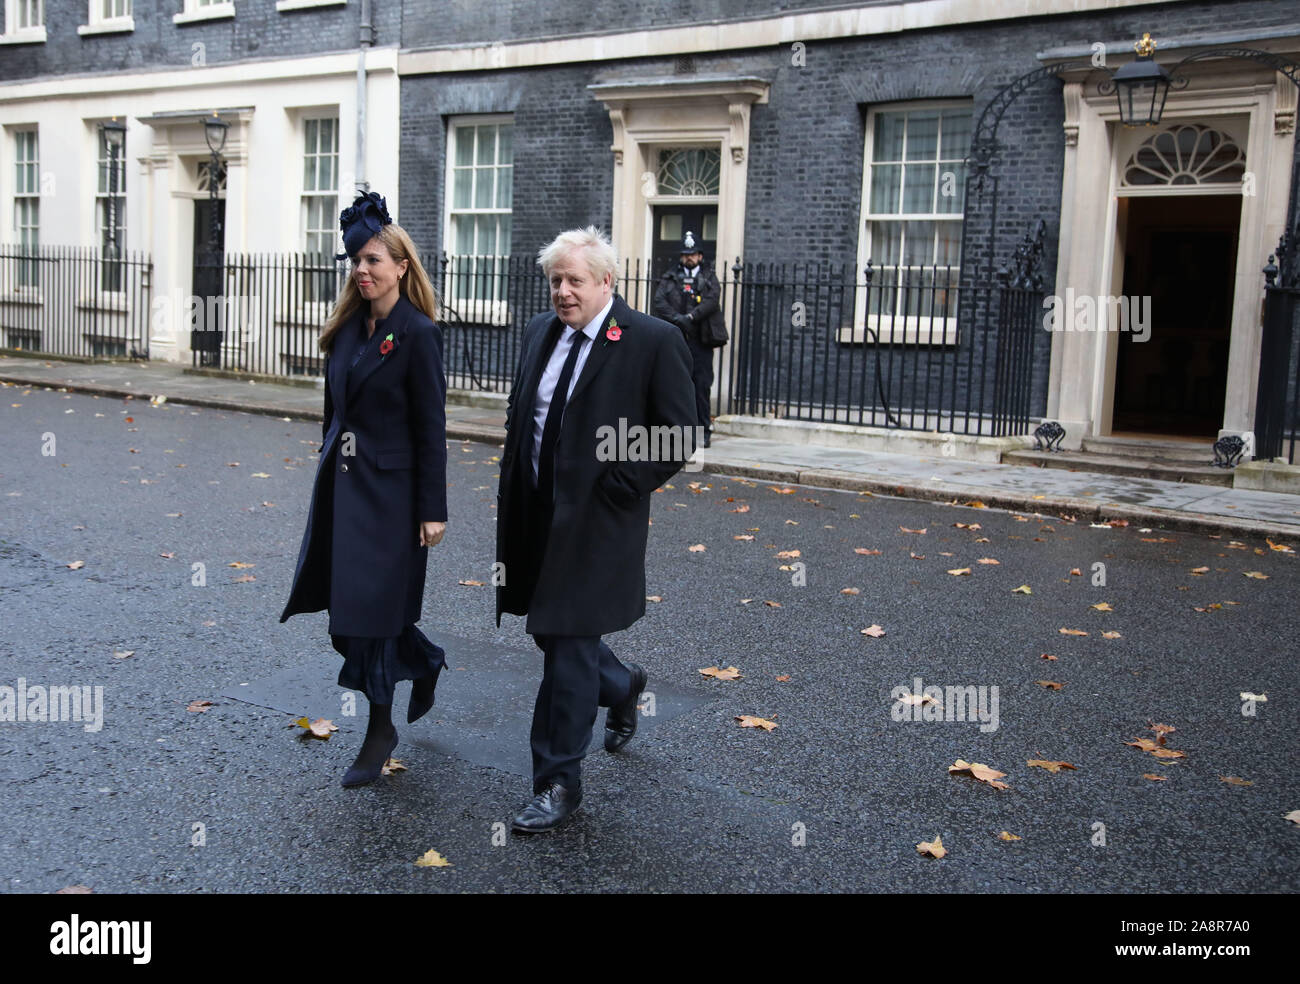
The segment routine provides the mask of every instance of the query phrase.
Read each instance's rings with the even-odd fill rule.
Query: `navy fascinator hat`
[[[351,206],[340,212],[340,222],[345,250],[345,254],[340,254],[335,258],[340,259],[356,256],[369,240],[377,234],[383,225],[391,224],[393,221],[386,207],[386,199],[375,192],[369,192],[357,197]]]

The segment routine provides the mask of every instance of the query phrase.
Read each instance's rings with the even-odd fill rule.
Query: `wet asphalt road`
[[[0,684],[103,686],[103,729],[72,722],[0,721],[0,864],[6,892],[46,892],[77,883],[99,892],[577,891],[1288,892],[1299,889],[1300,828],[1282,817],[1300,806],[1297,770],[1297,556],[1258,542],[1091,526],[1063,519],[684,474],[654,497],[646,618],[607,640],[618,654],[645,664],[662,709],[619,757],[592,746],[582,810],[562,830],[530,840],[499,833],[528,795],[526,729],[541,661],[517,618],[494,627],[492,589],[457,583],[491,580],[497,447],[452,442],[449,469],[451,519],[445,541],[431,552],[422,628],[447,639],[449,664],[434,713],[412,727],[396,714],[405,771],[355,791],[337,785],[364,731],[364,718],[342,714],[324,613],[278,623],[296,559],[319,447],[319,424],[6,387],[0,394]],[[998,688],[996,729],[971,721],[894,721],[892,691],[923,685]],[[328,741],[303,741],[273,697],[298,681],[302,714],[331,718],[340,730]],[[1153,735],[1148,723],[1173,725],[1165,746],[1186,756],[1163,760],[1123,742]],[[946,771],[959,758],[1004,771],[1005,791]],[[915,845],[939,835],[950,854],[940,861],[918,856]],[[454,867],[417,869],[411,862],[434,848]],[[736,665],[739,681],[705,679],[698,668]],[[774,732],[740,728],[737,714],[775,720]],[[1026,761],[1065,761],[1077,767],[1053,774]],[[1243,691],[1268,697],[1243,715]],[[205,564],[206,586],[192,584],[193,564]],[[232,698],[243,684],[264,704]]]

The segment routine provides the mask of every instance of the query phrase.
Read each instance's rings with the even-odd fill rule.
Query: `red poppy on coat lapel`
[[[381,361],[394,349],[396,345],[393,334],[390,332],[380,345]]]
[[[607,340],[606,344],[610,341],[617,342],[621,337],[622,331],[615,320],[611,319],[605,334]]]

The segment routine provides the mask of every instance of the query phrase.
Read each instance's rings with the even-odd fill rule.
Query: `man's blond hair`
[[[593,225],[582,229],[572,229],[561,233],[549,244],[539,251],[537,260],[548,280],[553,266],[574,253],[581,253],[591,271],[597,280],[603,280],[607,273],[611,275],[613,284],[617,282],[617,252],[608,237]]]

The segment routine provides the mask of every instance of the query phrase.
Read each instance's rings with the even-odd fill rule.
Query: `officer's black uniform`
[[[704,445],[709,447],[712,428],[709,406],[711,389],[714,376],[712,348],[703,343],[710,319],[720,316],[720,285],[707,260],[702,258],[698,267],[687,269],[682,261],[662,275],[653,300],[652,315],[676,325],[682,329],[692,356],[692,374],[696,392],[697,424],[704,428]],[[688,231],[682,241],[681,256],[701,252],[692,232]]]

